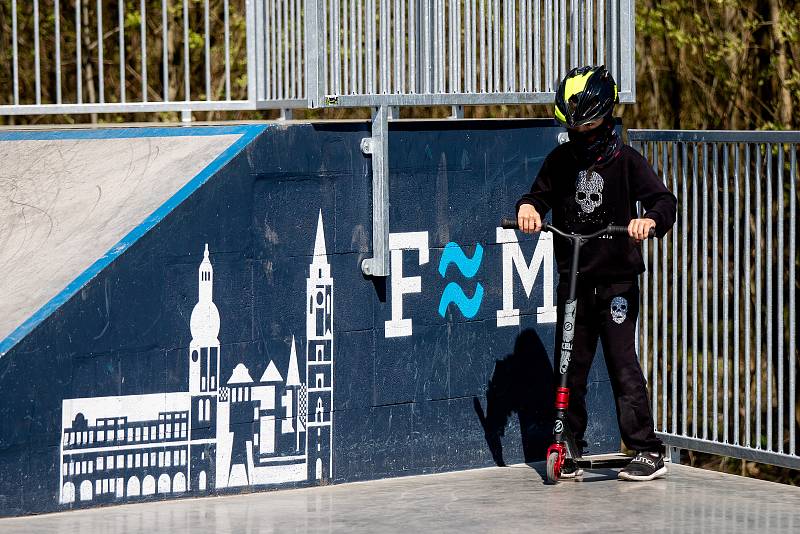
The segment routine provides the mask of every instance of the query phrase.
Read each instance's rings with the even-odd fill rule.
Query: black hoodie
[[[630,146],[623,145],[618,155],[609,161],[588,169],[576,160],[569,142],[554,149],[547,157],[530,191],[517,202],[517,213],[522,204],[532,204],[542,217],[552,210],[552,224],[561,230],[577,233],[590,233],[611,224],[627,226],[630,220],[637,217],[636,202],[640,201],[644,209],[643,217],[655,220],[657,237],[663,237],[675,222],[677,199],[664,185],[645,158]],[[582,249],[579,270],[583,277],[608,280],[632,280],[645,271],[640,245],[629,237],[616,237],[590,240]],[[571,251],[569,243],[557,237],[553,245],[560,274],[568,273]]]

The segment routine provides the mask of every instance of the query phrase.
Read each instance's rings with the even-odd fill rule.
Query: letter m
[[[496,230],[497,242],[502,244],[503,268],[503,308],[497,311],[497,327],[519,325],[520,310],[514,307],[514,270],[518,273],[526,296],[530,298],[537,276],[542,270],[543,305],[536,308],[537,318],[537,323],[556,323],[556,308],[553,298],[553,239],[551,233],[540,233],[539,238],[530,263],[526,262],[514,231],[497,226]]]

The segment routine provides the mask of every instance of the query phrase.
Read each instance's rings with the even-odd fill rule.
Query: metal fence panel
[[[0,115],[222,110],[340,106],[394,106],[552,103],[557,83],[569,67],[587,64],[607,64],[619,83],[621,102],[634,101],[634,0],[295,0],[223,0],[212,5],[208,0],[6,0],[11,16],[11,35],[0,36],[0,49],[10,49],[10,64],[0,66]]]
[[[657,173],[680,200],[676,227],[658,244],[646,244],[643,250],[648,271],[643,277],[642,313],[639,325],[640,359],[651,390],[656,430],[668,445],[796,468],[800,467],[796,444],[797,369],[798,357],[796,341],[798,262],[796,213],[800,132],[688,131],[629,130],[629,141],[649,159]]]
[[[263,107],[305,107],[304,70],[300,67],[303,35],[300,0],[222,0],[212,9],[208,0],[37,0],[30,2],[9,1],[6,7],[11,16],[11,33],[0,37],[0,48],[10,50],[10,64],[0,66],[0,115],[64,114],[233,110]],[[263,66],[263,52],[272,33],[273,62]],[[268,4],[275,8],[271,13],[262,10]],[[274,65],[283,66],[283,71],[275,72]],[[259,8],[265,17],[258,21]]]
[[[607,64],[618,81],[621,102],[634,101],[634,6],[632,0],[581,1],[547,0],[367,0],[363,10],[353,11],[345,0],[308,0],[309,9],[319,9],[328,14],[329,25],[321,20],[307,31],[316,32],[319,51],[324,57],[320,83],[320,106],[382,106],[516,104],[553,102],[556,85],[570,67],[588,64]],[[369,65],[366,72],[347,67],[353,63]],[[349,33],[341,31],[344,19],[348,21]],[[351,46],[354,39],[365,46]]]

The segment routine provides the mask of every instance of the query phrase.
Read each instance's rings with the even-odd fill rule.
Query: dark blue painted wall
[[[516,199],[527,189],[560,130],[548,121],[393,123],[390,129],[391,233],[427,232],[430,260],[420,267],[416,250],[403,251],[403,276],[420,276],[421,291],[403,296],[403,317],[414,321],[411,337],[386,337],[384,325],[391,317],[391,284],[363,277],[358,265],[371,253],[371,162],[359,150],[359,141],[370,133],[368,124],[295,124],[271,127],[0,359],[0,515],[14,515],[133,500],[109,496],[60,505],[61,406],[64,399],[188,391],[190,317],[198,298],[198,268],[207,242],[214,271],[213,291],[220,318],[221,381],[227,381],[238,363],[243,363],[257,382],[272,360],[285,380],[294,335],[302,380],[306,381],[306,290],[320,210],[323,218],[326,251],[334,286],[333,473],[331,483],[468,468],[541,459],[551,434],[553,323],[537,323],[535,309],[542,305],[541,274],[529,300],[515,273],[514,303],[522,311],[519,327],[497,327],[496,312],[502,308],[502,247],[495,238],[499,217],[512,213]],[[613,403],[602,358],[597,357],[589,388],[589,452],[616,451],[619,443]],[[448,283],[455,282],[471,297],[479,283],[485,291],[477,313],[469,320],[453,303],[439,316],[440,299]],[[469,278],[451,264],[443,277],[439,271],[444,246],[455,242],[472,258],[479,243],[484,252],[477,272]],[[202,491],[193,486],[182,496],[318,483],[303,481]],[[231,431],[253,434],[252,418],[231,412]],[[537,238],[519,237],[526,260],[530,261]],[[137,500],[166,497],[158,494]]]

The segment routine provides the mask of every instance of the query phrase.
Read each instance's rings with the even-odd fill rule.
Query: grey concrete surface
[[[556,486],[543,485],[543,464],[519,466],[410,477],[325,487],[122,506],[30,517],[0,520],[1,533],[146,533],[167,532],[175,534],[208,532],[229,533],[337,532],[359,533],[386,532],[617,532],[680,533],[703,532],[737,533],[800,532],[800,488],[670,464],[667,478],[645,483],[617,481],[615,469],[594,469],[587,471],[582,481],[565,481]]]
[[[126,138],[121,139],[0,140],[0,273],[0,340],[4,338],[63,289],[236,140],[240,135]]]

